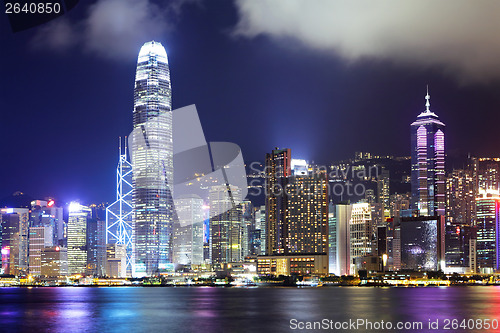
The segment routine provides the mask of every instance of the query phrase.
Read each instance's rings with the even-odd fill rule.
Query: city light
[[[70,213],[79,212],[81,211],[81,204],[77,202],[71,202],[69,205],[68,209]]]

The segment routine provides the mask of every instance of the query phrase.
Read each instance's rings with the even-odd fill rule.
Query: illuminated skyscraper
[[[476,199],[477,213],[477,266],[481,273],[492,273],[500,268],[500,264],[499,252],[500,248],[499,240],[500,222],[500,196],[498,190],[490,189],[485,190],[479,189],[478,197]]]
[[[183,265],[201,265],[203,262],[203,233],[204,213],[203,208],[204,206],[203,199],[195,195],[180,198],[177,202],[176,211],[179,218],[178,222],[174,223],[173,252],[174,262]]]
[[[29,213],[29,209],[25,208],[3,208],[1,211],[1,220],[0,241],[2,253],[2,268],[5,274],[12,274],[16,275],[20,273],[26,273],[28,269],[28,235]]]
[[[171,193],[173,186],[173,152],[172,129],[171,94],[170,76],[166,51],[160,42],[151,41],[144,44],[139,53],[135,80],[134,97],[133,124],[134,130],[141,129],[134,132],[130,139],[131,155],[133,170],[133,250],[134,276],[147,276],[156,275],[167,268],[167,264],[172,262],[173,199]]]
[[[326,172],[312,172],[309,174],[302,174],[289,177],[286,189],[286,211],[285,218],[287,229],[285,236],[286,243],[285,254],[324,254],[328,253],[328,182]]]
[[[411,168],[412,188],[412,209],[418,209],[420,216],[431,216],[438,215],[443,216],[445,213],[445,193],[446,187],[445,180],[445,149],[444,132],[445,124],[439,120],[438,116],[430,110],[430,96],[427,91],[426,100],[426,110],[418,116],[416,121],[411,124],[411,154],[412,164]]]
[[[73,201],[69,206],[68,228],[67,235],[67,257],[69,274],[85,274],[87,265],[87,222],[90,217],[91,209]]]
[[[222,264],[241,261],[243,259],[241,255],[241,234],[242,226],[240,209],[234,202],[241,202],[241,190],[234,186],[229,186],[231,195],[228,194],[228,186],[222,185],[211,186],[209,194],[210,206],[210,234],[211,254],[212,264],[216,267],[221,267]],[[217,215],[216,212],[223,212]]]
[[[281,254],[285,253],[286,243],[285,245],[286,238],[287,226],[285,222],[286,206],[286,197],[284,191],[287,179],[291,174],[291,153],[290,149],[280,149],[276,148],[270,153],[266,154],[266,164],[265,168],[266,178],[265,188],[266,194],[266,254],[270,255],[275,254]]]

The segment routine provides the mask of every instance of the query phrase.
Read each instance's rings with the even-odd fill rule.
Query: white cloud
[[[235,34],[251,38],[262,34],[277,38],[295,38],[308,47],[333,53],[348,61],[354,61],[364,58],[386,59],[401,63],[425,66],[440,66],[445,72],[450,73],[462,81],[483,81],[500,77],[500,39],[497,35],[500,31],[500,1],[492,0],[441,0],[437,1],[425,0],[354,0],[350,1],[332,0],[235,0],[239,15],[239,21],[234,30]]]
[[[161,39],[173,26],[181,12],[182,6],[187,3],[196,3],[200,0],[175,0],[167,2],[163,1],[160,5],[150,0],[98,0],[95,4],[91,5],[85,18],[78,22],[70,22],[64,18],[60,18],[40,28],[33,40],[34,46],[48,46],[48,49],[63,50],[76,45],[81,45],[83,50],[103,57],[115,59],[130,59],[136,56],[139,48],[144,42],[154,39]]]

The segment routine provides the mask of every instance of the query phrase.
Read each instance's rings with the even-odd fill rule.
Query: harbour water
[[[0,332],[197,332],[208,333],[231,332],[305,332],[321,324],[322,331],[341,332],[480,332],[500,330],[484,329],[485,318],[491,325],[500,320],[500,287],[485,286],[481,287],[438,287],[416,288],[339,287],[300,288],[273,287],[269,288],[163,287],[92,287],[0,288]],[[398,329],[393,326],[400,323],[423,323],[407,329]],[[461,327],[451,326],[453,318],[456,324],[469,324]],[[360,325],[363,319],[366,325],[352,326],[353,321]],[[392,329],[387,328],[388,323],[393,325]],[[445,329],[447,320],[449,329]],[[381,320],[386,326],[381,327]]]

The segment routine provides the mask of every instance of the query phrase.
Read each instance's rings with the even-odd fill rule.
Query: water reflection
[[[342,321],[360,318],[373,321],[420,321],[425,325],[431,320],[482,318],[496,319],[500,305],[500,287],[400,288],[313,288],[309,289],[285,288],[127,288],[85,288],[69,287],[65,288],[0,288],[0,331],[41,332],[171,332],[290,332],[290,319],[294,318],[301,321],[319,321],[325,318],[336,321]]]

